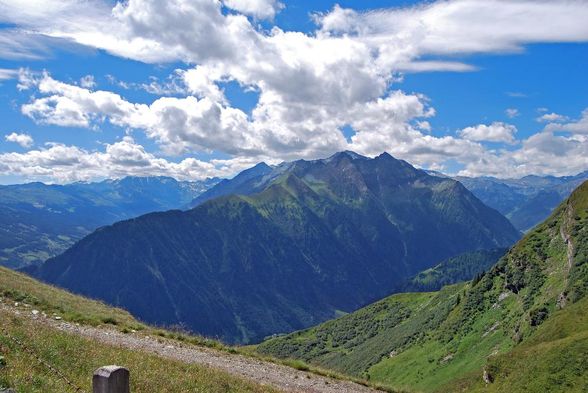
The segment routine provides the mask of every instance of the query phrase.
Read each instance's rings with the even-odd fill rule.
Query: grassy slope
[[[56,314],[66,320],[96,326],[102,324],[119,325],[124,328],[141,330],[146,327],[137,321],[126,311],[108,306],[103,303],[78,296],[52,286],[44,284],[28,276],[0,267],[0,296],[16,302],[22,302],[50,315]]]
[[[467,375],[457,381],[453,381],[450,385],[442,387],[440,391],[503,392],[588,392],[588,298],[584,298],[576,303],[554,313],[553,317],[548,319],[531,338],[507,353],[496,356],[490,358],[485,368],[493,378],[494,383],[487,385],[483,382],[478,372]]]
[[[350,374],[365,377],[393,388],[411,391],[443,391],[460,390],[464,384],[472,388],[480,387],[483,367],[488,366],[490,374],[495,374],[495,383],[489,386],[497,391],[545,391],[545,386],[554,391],[574,390],[586,385],[586,369],[579,366],[586,360],[587,326],[571,319],[585,313],[588,278],[588,183],[585,183],[543,223],[518,243],[485,275],[471,283],[449,287],[436,294],[411,294],[395,295],[352,314],[308,330],[270,340],[260,345],[258,351],[276,356],[297,358]],[[574,256],[572,264],[568,266],[568,248],[561,233],[571,236]],[[554,334],[568,329],[568,336],[556,342]],[[558,298],[565,293],[566,306],[559,312]],[[400,304],[404,306],[382,309],[381,304]],[[356,326],[372,327],[357,334]],[[519,362],[510,362],[511,356]]]
[[[204,366],[186,364],[158,357],[154,355],[101,344],[97,345],[92,341],[33,323],[29,318],[17,317],[0,312],[0,323],[12,337],[16,337],[34,351],[40,358],[65,374],[70,381],[87,391],[90,387],[93,370],[107,364],[123,364],[131,370],[131,390],[136,393],[171,392],[273,392],[271,388],[261,386]],[[19,392],[67,392],[74,391],[60,378],[41,364],[31,355],[0,332],[0,356],[5,357],[0,368],[0,388],[12,387],[17,388]]]
[[[270,392],[275,390],[231,376],[224,372],[197,365],[188,365],[141,352],[101,344],[97,345],[88,339],[57,331],[49,327],[35,323],[28,318],[0,311],[0,326],[29,347],[46,362],[61,371],[79,387],[89,388],[93,370],[107,364],[123,364],[132,371],[132,391],[149,393],[154,391],[181,392]],[[65,320],[94,326],[104,324],[115,325],[122,331],[133,329],[201,344],[215,345],[210,341],[150,328],[133,319],[126,311],[109,307],[101,303],[71,294],[67,292],[38,282],[26,276],[0,267],[0,298],[7,303],[20,302],[20,308],[26,312],[36,309],[49,315],[56,314]],[[0,388],[17,387],[19,392],[65,392],[70,391],[61,379],[35,360],[31,355],[0,331]]]

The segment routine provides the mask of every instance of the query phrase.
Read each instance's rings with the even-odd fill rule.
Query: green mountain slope
[[[268,340],[256,348],[260,353],[297,358],[352,375],[362,376],[394,388],[412,391],[459,391],[473,389],[496,391],[560,391],[584,391],[588,385],[588,365],[586,361],[588,341],[587,309],[588,277],[588,182],[585,182],[543,223],[517,243],[489,272],[469,283],[445,287],[440,292],[394,295],[351,314],[307,330]],[[484,367],[492,382],[487,385],[482,380]]]
[[[478,250],[464,253],[446,260],[431,268],[424,270],[408,280],[405,284],[401,286],[399,292],[418,292],[435,291],[440,289],[444,286],[471,280],[491,268],[507,251],[507,249],[501,248],[488,250]]]
[[[168,177],[128,177],[117,180],[107,180],[97,183],[76,183],[64,185],[48,185],[41,183],[31,183],[18,185],[0,186],[0,265],[17,268],[32,264],[38,264],[51,257],[60,254],[75,242],[99,227],[154,211],[161,211],[180,208],[204,191],[217,183],[219,179],[209,179],[199,182],[180,182]]]
[[[40,278],[79,293],[123,307],[141,319],[158,324],[184,324],[195,332],[227,341],[244,343],[260,341],[266,336],[308,327],[331,318],[341,311],[348,312],[388,294],[400,282],[446,258],[468,251],[511,245],[518,237],[518,232],[497,212],[485,206],[458,182],[432,176],[386,154],[370,159],[348,153],[341,153],[325,160],[292,162],[259,193],[247,196],[225,196],[208,201],[191,210],[151,214],[99,229],[60,256],[46,262],[37,273]]]

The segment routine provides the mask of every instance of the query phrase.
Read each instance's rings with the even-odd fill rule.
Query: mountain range
[[[471,177],[457,176],[453,178],[461,183],[479,199],[487,205],[495,209],[508,218],[515,227],[522,232],[527,231],[547,218],[556,206],[570,195],[572,191],[584,181],[588,179],[588,171],[572,176],[528,176],[518,179],[501,179],[493,177]],[[259,192],[270,182],[283,171],[287,170],[291,162],[272,167],[262,162],[255,166],[242,172],[232,179],[224,179],[194,199],[187,207],[192,207],[219,196],[235,194],[248,195]],[[441,177],[450,177],[444,174],[433,171],[427,171],[431,175]],[[352,152],[346,153],[352,155],[358,155]]]
[[[456,180],[433,176],[385,153],[372,159],[344,151],[326,159],[310,161],[301,160],[272,167],[261,164],[231,181],[222,182],[203,195],[192,210],[153,213],[100,228],[57,257],[50,259],[35,272],[36,276],[48,282],[126,309],[147,322],[165,325],[177,324],[195,332],[234,343],[257,342],[269,335],[304,328],[356,309],[390,293],[394,286],[450,257],[471,251],[511,246],[519,237],[519,233],[501,214],[485,205]]]
[[[107,180],[97,183],[76,183],[64,185],[47,185],[40,182],[0,187],[0,265],[16,268],[39,264],[49,258],[60,254],[77,241],[98,227],[151,212],[175,209],[189,209],[216,197],[235,194],[250,195],[261,191],[277,176],[288,168],[292,163],[285,163],[272,167],[262,162],[230,179],[208,179],[204,181],[179,181],[164,177],[131,177]],[[547,176],[529,176],[519,179],[500,179],[489,177],[455,177],[487,205],[494,208],[507,217],[517,229],[525,232],[547,217],[556,206],[583,180],[588,179],[588,171],[574,176],[559,177]],[[430,172],[435,176],[446,177],[441,173]]]
[[[468,283],[447,286],[437,292],[397,294],[374,303],[353,313],[306,330],[268,340],[257,347],[257,351],[266,355],[297,359],[350,375],[366,378],[395,391],[448,392],[523,392],[585,392],[588,388],[588,237],[588,181],[584,183],[545,220],[531,231],[489,270]]]
[[[524,232],[529,230],[547,218],[551,213],[575,188],[588,179],[588,170],[574,176],[557,177],[553,176],[528,176],[518,179],[500,179],[492,177],[454,177],[459,181],[483,202],[487,205],[497,210],[507,217],[517,229]]]
[[[120,179],[103,181],[96,183],[76,183],[65,185],[48,185],[41,183],[32,183],[17,185],[0,186],[0,265],[17,268],[32,264],[39,264],[50,257],[60,254],[75,242],[99,227],[154,211],[160,211],[181,208],[198,195],[217,183],[220,179],[210,179],[199,182],[181,182],[169,177],[128,177]]]

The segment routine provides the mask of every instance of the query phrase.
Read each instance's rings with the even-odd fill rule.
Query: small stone
[[[441,363],[446,363],[453,359],[453,354],[451,353],[447,354],[441,361]]]
[[[493,378],[491,374],[485,369],[484,368],[483,375],[483,381],[487,384],[489,384],[493,382]]]
[[[562,309],[566,306],[567,302],[567,298],[565,292],[562,292],[559,296],[557,300],[556,305],[557,309]]]
[[[507,298],[510,294],[508,292],[504,292],[500,294],[498,298],[498,301],[501,302]]]
[[[58,316],[55,316],[54,319],[57,320],[62,320],[62,317]]]
[[[33,316],[34,315],[35,316],[39,314],[39,311],[35,309],[34,308],[31,312]]]

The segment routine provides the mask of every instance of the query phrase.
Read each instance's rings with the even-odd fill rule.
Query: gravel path
[[[43,317],[42,315],[32,315],[32,309],[10,307],[5,304],[0,303],[0,310],[8,311],[27,316],[65,332],[81,336],[110,345],[154,353],[160,356],[191,364],[193,363],[210,366],[256,382],[272,386],[286,392],[331,393],[373,393],[379,391],[348,381],[343,381],[321,376],[311,373],[241,355],[229,353],[208,348],[185,344],[170,340],[143,335],[136,333],[125,334],[113,329],[88,327]]]

